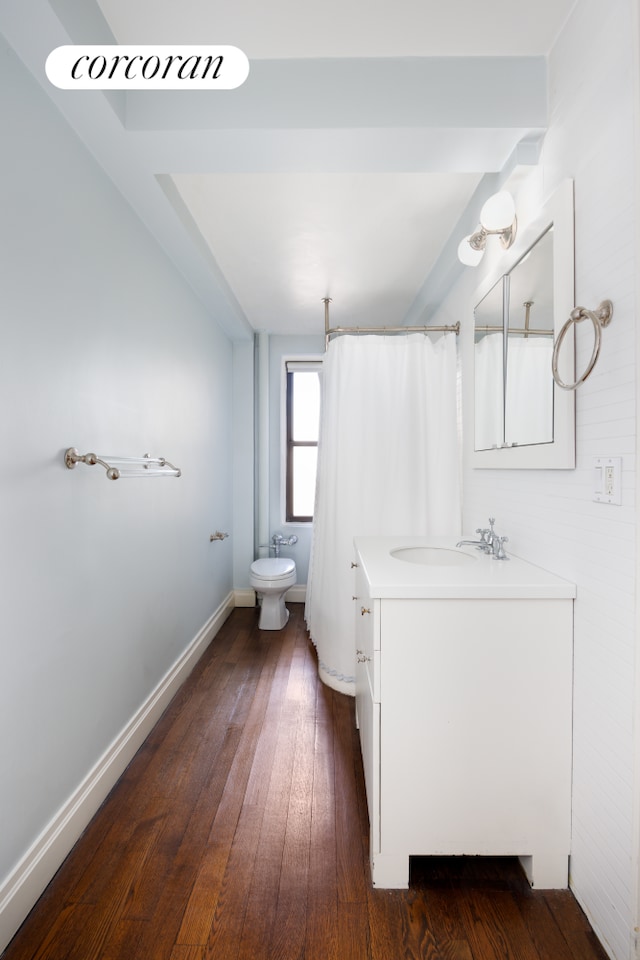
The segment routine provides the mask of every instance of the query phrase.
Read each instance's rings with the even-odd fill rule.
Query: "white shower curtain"
[[[509,443],[532,444],[553,442],[553,397],[552,362],[554,342],[552,337],[513,338],[509,339],[508,351],[505,410],[505,441]]]
[[[485,450],[502,445],[504,437],[504,363],[503,347],[504,341],[502,333],[494,333],[483,337],[474,346],[475,398],[482,398],[482,403],[474,402],[474,450]]]
[[[435,338],[421,334],[393,336],[342,336],[330,342],[323,366],[323,391],[316,500],[306,609],[305,614],[312,639],[317,647],[321,679],[336,690],[354,695],[355,663],[353,580],[353,536],[382,535],[415,536],[460,534],[459,455],[457,437],[456,374],[456,344],[453,332]]]

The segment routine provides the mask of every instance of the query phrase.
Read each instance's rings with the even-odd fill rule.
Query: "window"
[[[312,522],[314,509],[320,408],[320,379],[321,361],[297,361],[287,360],[286,368],[286,522]]]

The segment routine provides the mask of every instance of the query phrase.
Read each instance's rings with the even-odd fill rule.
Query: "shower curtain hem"
[[[320,679],[324,684],[341,693],[354,697],[355,695],[355,677],[349,677],[337,673],[337,671],[328,669],[325,664],[319,662],[318,670]]]

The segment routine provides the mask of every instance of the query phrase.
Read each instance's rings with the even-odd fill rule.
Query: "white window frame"
[[[280,425],[281,448],[280,489],[280,503],[281,523],[294,527],[309,528],[314,520],[287,520],[286,498],[287,492],[288,449],[287,420],[287,374],[291,366],[297,364],[304,365],[305,368],[317,370],[321,375],[324,356],[316,354],[310,355],[287,355],[282,357],[281,380],[281,402]]]

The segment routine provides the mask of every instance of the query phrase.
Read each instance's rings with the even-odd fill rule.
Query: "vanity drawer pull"
[[[371,610],[362,606],[361,609],[361,615],[368,614],[372,613],[371,612]]]

